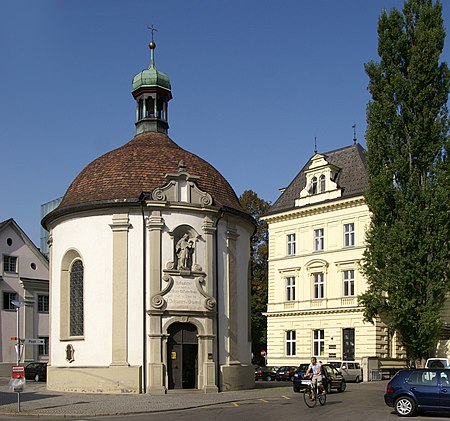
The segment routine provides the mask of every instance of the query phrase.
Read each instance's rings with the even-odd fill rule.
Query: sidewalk
[[[25,392],[21,393],[21,415],[54,416],[72,418],[86,416],[104,416],[159,412],[193,408],[257,399],[280,397],[284,396],[292,398],[299,395],[293,392],[291,384],[287,382],[277,383],[256,382],[256,389],[206,394],[198,390],[170,391],[167,395],[157,396],[145,394],[134,395],[126,394],[113,395],[97,394],[68,393],[48,391],[44,384],[28,382]],[[18,413],[17,394],[9,391],[5,378],[0,380],[0,415],[14,415]],[[385,388],[385,382],[360,383],[358,387],[366,388],[367,391]]]

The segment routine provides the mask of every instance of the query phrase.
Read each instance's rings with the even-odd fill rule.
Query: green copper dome
[[[160,87],[169,90],[171,90],[170,80],[167,74],[158,70],[153,66],[151,66],[147,69],[146,69],[134,76],[132,83],[132,87],[133,91],[134,91],[142,87]]]
[[[132,86],[133,92],[142,87],[159,87],[170,91],[171,87],[170,80],[167,74],[158,70],[157,69],[154,64],[154,49],[156,48],[156,44],[152,41],[149,46],[151,53],[151,62],[149,68],[144,70],[133,77]]]

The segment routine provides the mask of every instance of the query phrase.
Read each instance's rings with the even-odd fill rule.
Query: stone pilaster
[[[228,313],[229,327],[228,331],[229,343],[228,357],[227,362],[232,364],[235,363],[239,363],[238,346],[238,297],[237,278],[236,255],[237,249],[236,244],[238,236],[236,229],[233,225],[229,225],[226,232],[227,250],[227,266],[226,270],[228,283]]]
[[[146,258],[148,258],[148,276],[149,292],[150,301],[147,305],[149,315],[148,322],[148,353],[149,357],[148,362],[148,393],[153,394],[166,394],[165,380],[164,359],[162,353],[164,338],[161,329],[161,317],[162,311],[152,307],[151,298],[161,290],[162,268],[161,250],[162,248],[162,231],[164,226],[164,222],[160,211],[153,211],[147,221],[148,237],[148,250]]]
[[[128,231],[130,226],[129,219],[127,214],[115,214],[112,218],[113,223],[110,226],[113,232],[112,241],[113,250],[112,259],[112,361],[111,365],[116,366],[128,366]]]

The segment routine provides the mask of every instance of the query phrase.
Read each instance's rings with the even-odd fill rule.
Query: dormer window
[[[306,180],[306,184],[300,193],[300,197],[295,200],[295,206],[302,206],[309,205],[323,201],[341,197],[342,191],[338,186],[336,181],[340,168],[328,162],[324,155],[316,154],[311,160],[309,167],[304,172]]]
[[[311,190],[311,194],[317,194],[318,190],[317,192],[317,177],[313,177],[312,179]]]
[[[325,175],[322,174],[319,179],[320,183],[320,192],[322,193],[326,191],[326,188]]]

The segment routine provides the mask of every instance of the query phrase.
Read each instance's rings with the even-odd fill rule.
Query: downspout
[[[146,248],[146,225],[145,221],[144,208],[146,194],[142,193],[140,197],[141,210],[142,218],[142,231],[143,265],[142,269],[143,271],[143,288],[142,286],[143,294],[143,361],[142,374],[143,388],[142,386],[143,393],[146,393],[147,371],[146,357],[147,349],[146,342],[147,344],[147,335],[146,322],[147,318],[146,309]]]
[[[218,225],[219,221],[223,218],[224,214],[224,208],[219,209],[220,214],[215,222],[215,278],[216,300],[216,334],[217,332],[216,341],[216,351],[217,357],[216,372],[217,384],[218,392],[221,392],[220,371],[220,357],[219,336],[220,332],[219,311],[219,282],[218,278],[219,272],[218,265],[219,267],[218,244]]]

